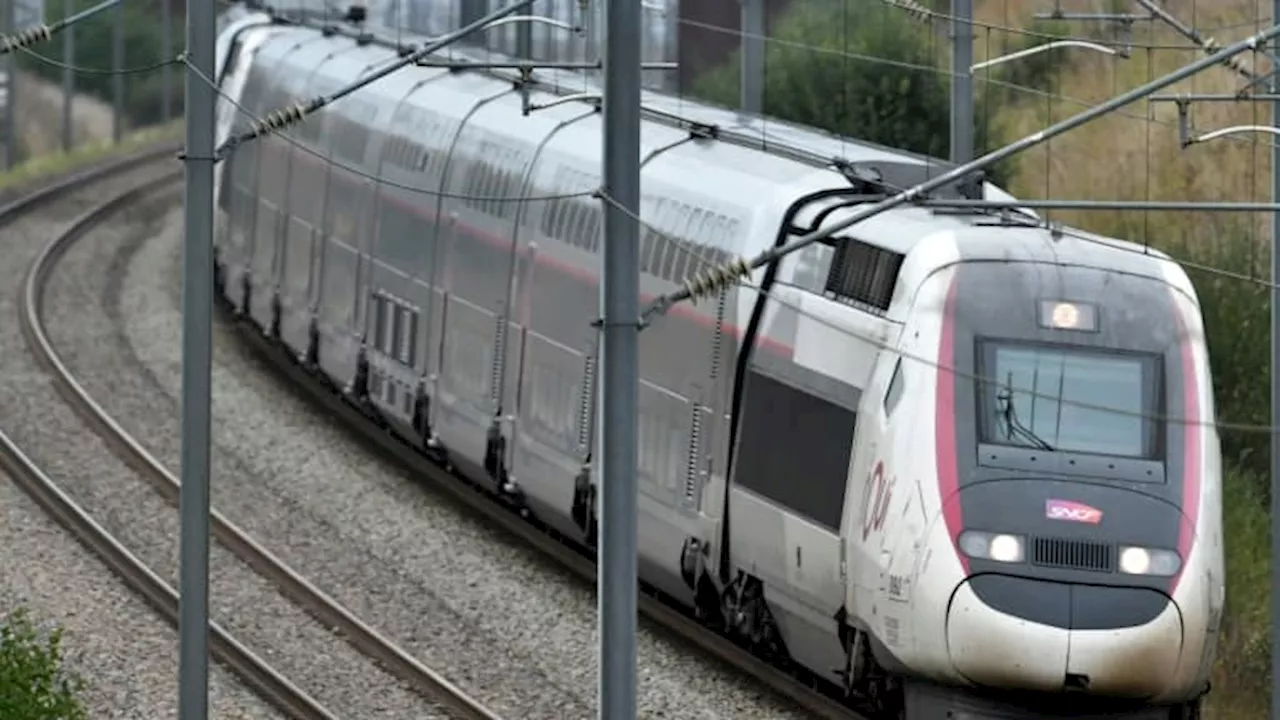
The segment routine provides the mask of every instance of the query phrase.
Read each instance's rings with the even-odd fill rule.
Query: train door
[[[285,236],[288,220],[290,158],[294,147],[292,137],[270,133],[254,141],[258,146],[259,162],[258,204],[249,252],[248,294],[247,313],[260,328],[271,330],[276,329],[278,294],[283,265]],[[269,91],[265,96],[264,108],[280,108],[302,99],[311,70],[329,55],[323,37],[295,44],[280,56],[268,76]]]
[[[476,464],[493,467],[495,413],[501,400],[495,397],[495,378],[506,321],[502,316],[511,278],[502,271],[510,266],[510,231],[500,231],[501,221],[492,214],[493,202],[479,182],[498,170],[494,158],[479,154],[485,139],[494,137],[476,118],[494,101],[511,93],[505,89],[471,104],[449,145],[449,159],[444,170],[437,215],[448,222],[451,237],[447,241],[448,293],[442,308],[440,370],[432,403],[434,431],[452,454]]]
[[[322,147],[329,123],[323,115],[293,129],[287,157],[287,187],[282,223],[282,233],[277,254],[277,269],[272,332],[296,353],[306,352],[309,346],[309,329],[312,316],[311,293],[313,257],[319,253],[317,246],[324,217],[324,204],[331,167],[317,156],[317,150]],[[326,75],[326,65],[336,55],[329,55],[315,66],[303,88],[306,97],[320,96],[337,88],[338,83]]]
[[[572,138],[588,131],[576,124],[599,122],[593,114],[571,106],[557,106],[544,117],[553,124],[535,153],[525,191],[526,195],[562,196],[544,203],[529,203],[522,206],[522,232],[528,252],[515,274],[523,284],[516,294],[518,310],[513,314],[524,328],[514,387],[518,402],[509,458],[514,476],[518,477],[525,502],[546,522],[571,537],[590,537],[596,503],[588,468],[596,434],[595,411],[598,332],[590,323],[597,314],[598,298],[595,285],[583,280],[592,267],[574,268],[580,262],[592,263],[597,257],[585,256],[599,247],[599,202],[585,197],[567,197],[598,184],[597,177],[574,163]]]

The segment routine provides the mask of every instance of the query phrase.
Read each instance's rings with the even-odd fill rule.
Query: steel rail
[[[35,501],[46,513],[107,565],[123,582],[172,625],[177,628],[179,594],[84,510],[5,433],[0,432],[0,464],[14,483]],[[210,623],[211,651],[220,662],[238,676],[258,695],[288,717],[298,720],[337,720],[334,716],[236,639],[217,623]],[[49,205],[73,192],[160,159],[174,151],[173,146],[148,149],[115,162],[86,171],[52,184],[0,208],[0,226],[10,225],[24,215]],[[143,184],[91,209],[73,222],[63,237],[81,235],[98,221],[102,214],[146,190],[171,181],[174,175],[170,174]]]
[[[50,340],[43,323],[43,290],[59,259],[95,225],[163,185],[170,184],[182,174],[180,170],[149,183],[131,189],[94,208],[73,222],[68,231],[53,239],[30,266],[24,285],[19,310],[24,335],[36,359],[50,374],[56,390],[87,423],[91,425],[115,455],[146,479],[175,508],[179,499],[180,481],[97,403],[73,375]],[[414,689],[420,695],[446,707],[465,720],[503,720],[498,715],[432,669],[424,665],[282,561],[213,508],[211,515],[213,537],[242,561],[275,584],[282,594],[347,640],[349,644]],[[304,718],[334,718],[329,713],[297,715]]]

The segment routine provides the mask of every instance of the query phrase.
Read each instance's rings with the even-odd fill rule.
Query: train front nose
[[[987,483],[960,491],[988,496],[974,499],[1005,506],[1005,511],[990,518],[965,517],[966,528],[973,521],[1020,539],[1021,552],[1006,550],[969,558],[969,576],[957,585],[948,604],[946,630],[949,657],[957,672],[976,684],[1050,692],[1076,690],[1122,697],[1147,698],[1163,693],[1176,674],[1183,644],[1183,620],[1177,604],[1166,594],[1167,579],[1122,572],[1117,549],[1135,540],[1125,533],[1143,533],[1163,520],[1176,526],[1182,514],[1170,505],[1123,490],[1063,483],[1010,481]],[[1051,519],[1045,508],[1064,495],[1076,502],[1075,507],[1108,508],[1097,524]],[[975,548],[961,536],[961,551]]]
[[[1145,588],[1093,586],[986,573],[967,578],[954,592],[948,613],[947,634],[949,656],[957,671],[976,684],[1047,691],[1078,690],[1125,697],[1145,698],[1161,694],[1177,669],[1183,637],[1182,619],[1176,605],[1162,592]]]

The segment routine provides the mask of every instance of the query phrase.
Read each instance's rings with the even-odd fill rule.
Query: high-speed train
[[[1156,250],[1047,224],[1030,212],[947,211],[920,201],[886,212],[653,319],[640,334],[638,562],[643,583],[720,632],[882,717],[917,719],[1043,717],[1192,718],[1207,688],[1224,600],[1220,458],[1209,364],[1197,294],[1180,266]],[[596,538],[595,413],[600,227],[601,116],[595,88],[583,78],[560,88],[498,72],[414,65],[350,94],[291,128],[243,144],[219,165],[215,281],[225,305],[286,348],[315,377],[420,450],[465,470],[492,497],[568,541],[590,549]],[[645,301],[676,290],[691,277],[845,219],[863,203],[939,171],[939,161],[646,91],[642,126],[641,291]],[[220,142],[276,109],[334,91],[398,56],[396,45],[243,11],[218,37]],[[980,179],[942,189],[934,198],[1012,198]]]

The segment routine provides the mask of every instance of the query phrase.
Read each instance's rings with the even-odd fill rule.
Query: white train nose
[[[1120,598],[1133,597],[1145,604],[1142,594],[1158,592],[1135,588],[1101,588],[1102,596],[1094,593],[1099,589],[1090,587],[1076,599],[1073,585],[1004,576],[977,576],[963,582],[955,591],[948,611],[947,628],[948,653],[955,670],[975,684],[1051,692],[1077,690],[1123,697],[1148,698],[1162,694],[1174,678],[1180,657],[1183,634],[1181,614],[1175,604],[1162,595],[1163,607],[1144,623],[1105,629],[1072,629],[1071,618],[1077,618],[1077,627],[1092,602],[1107,601],[1106,592]],[[1057,617],[1063,619],[1059,626],[1033,621],[993,608],[978,595],[971,582],[998,578],[1002,594],[1016,594],[1036,605],[1038,618]]]

